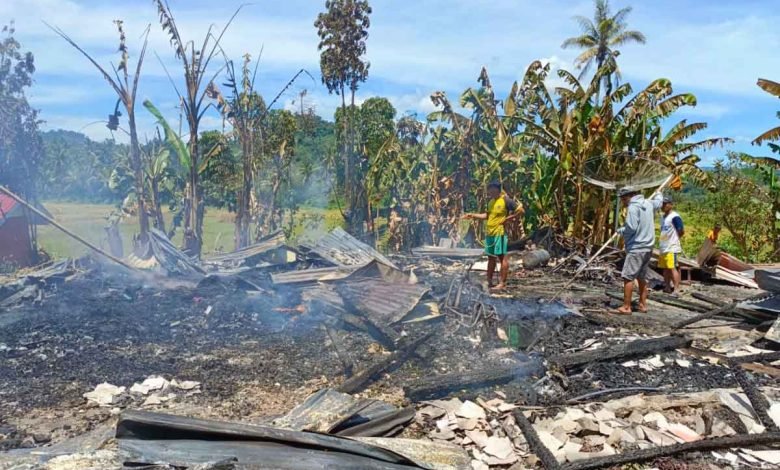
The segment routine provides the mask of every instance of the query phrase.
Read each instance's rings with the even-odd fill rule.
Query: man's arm
[[[684,226],[681,217],[677,216],[672,219],[672,224],[674,227],[679,237],[682,237],[684,234]]]
[[[658,212],[661,208],[663,204],[663,194],[660,192],[657,194],[652,198],[650,200],[653,206],[653,210]]]
[[[463,214],[462,218],[467,219],[481,220],[485,220],[489,217],[487,213],[466,213],[464,214]]]
[[[506,217],[505,222],[508,222],[524,215],[525,214],[525,210],[522,204],[521,203],[517,203],[514,211]]]
[[[625,221],[623,227],[618,229],[618,233],[624,236],[628,234],[636,232],[637,226],[638,228],[639,218],[638,209],[632,206],[629,206],[627,212]]]

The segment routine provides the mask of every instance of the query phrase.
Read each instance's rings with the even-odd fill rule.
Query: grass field
[[[105,234],[106,218],[114,207],[108,204],[87,204],[49,201],[44,204],[56,221],[83,238],[104,249],[108,248]],[[233,251],[234,214],[222,209],[208,208],[204,217],[203,253]],[[297,215],[291,242],[296,242],[310,236],[321,234],[337,226],[342,225],[342,219],[337,209],[303,208]],[[85,254],[89,249],[52,226],[40,226],[38,232],[39,246],[54,257],[73,257]],[[121,222],[120,227],[126,255],[131,250],[133,234],[138,233],[137,217],[128,217]],[[172,241],[179,246],[182,242],[180,229]],[[165,212],[166,224],[170,224],[171,214]]]

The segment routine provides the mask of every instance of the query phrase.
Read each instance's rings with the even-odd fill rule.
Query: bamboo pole
[[[110,260],[130,270],[137,270],[134,267],[108,253],[96,246],[80,237],[63,226],[30,204],[26,201],[3,186],[0,186],[0,192],[4,193],[36,214],[70,237],[83,244],[92,250],[104,256]]]

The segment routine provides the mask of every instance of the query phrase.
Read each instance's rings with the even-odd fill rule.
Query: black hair
[[[491,181],[487,186],[488,189],[494,188],[500,191],[502,190],[502,188],[501,184],[497,181]]]

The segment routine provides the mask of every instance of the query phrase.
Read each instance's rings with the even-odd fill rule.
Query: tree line
[[[121,197],[139,216],[139,244],[150,227],[184,233],[184,248],[195,255],[201,251],[203,216],[208,205],[225,206],[235,212],[235,248],[240,248],[293,220],[300,206],[311,202],[313,182],[320,182],[317,198],[340,210],[348,231],[373,244],[379,235],[377,220],[384,220],[394,249],[464,237],[460,216],[469,209],[485,205],[484,185],[495,179],[527,207],[525,223],[512,228],[513,235],[545,226],[594,245],[608,239],[617,221],[613,193],[588,182],[590,167],[619,180],[637,158],[663,166],[702,190],[692,191],[733,236],[740,250],[767,260],[780,254],[780,187],[776,179],[780,163],[776,158],[730,153],[711,170],[702,169],[699,153],[731,142],[727,137],[697,138],[708,124],[674,118],[678,110],[698,103],[694,94],[676,91],[670,81],[661,77],[640,88],[623,81],[618,59],[621,46],[646,42],[643,33],[628,28],[629,6],[613,12],[608,0],[596,0],[593,18],[576,18],[583,34],[564,40],[562,48],[580,48],[575,70],[555,70],[564,86],[550,87],[551,66],[536,60],[525,69],[525,74],[502,93],[494,89],[488,70],[475,71],[476,83],[454,98],[435,90],[430,97],[437,110],[427,116],[399,115],[386,98],[374,97],[357,104],[356,95],[369,76],[370,64],[365,60],[372,10],[367,0],[328,0],[313,25],[319,36],[321,82],[342,101],[330,123],[303,106],[295,112],[277,108],[279,97],[309,72],[299,70],[277,96],[262,97],[255,85],[257,65],[247,53],[238,64],[226,56],[219,44],[239,10],[220,31],[209,31],[201,41],[193,41],[181,32],[166,1],[155,0],[160,28],[169,36],[172,52],[181,65],[181,78],[170,81],[181,104],[180,130],[171,125],[152,102],[136,103],[137,86],[146,52],[146,34],[133,57],[121,21],[117,21],[120,63],[112,75],[62,31],[52,28],[87,58],[118,94],[108,127],[129,133],[129,144],[89,143],[65,132],[39,134],[35,110],[19,108],[14,134],[2,131],[4,149],[23,144],[37,146],[22,157],[19,149],[1,154],[46,184],[40,195],[67,198],[82,183],[98,198]],[[0,53],[18,78],[0,78],[1,97],[26,103],[23,92],[34,70],[32,56],[21,53],[10,29]],[[135,116],[142,109],[155,117],[159,130],[144,142],[135,128]],[[754,144],[768,142],[770,151],[779,154],[780,127],[760,134]],[[207,111],[223,118],[223,130],[202,132],[200,122]],[[762,78],[757,84],[774,96],[780,96],[780,84]],[[171,227],[164,226],[163,205],[177,214]],[[88,157],[77,158],[63,148],[76,147]],[[475,225],[465,237],[479,235]],[[0,177],[15,185],[0,168]],[[745,204],[734,210],[736,197]],[[772,250],[755,250],[762,243]]]

